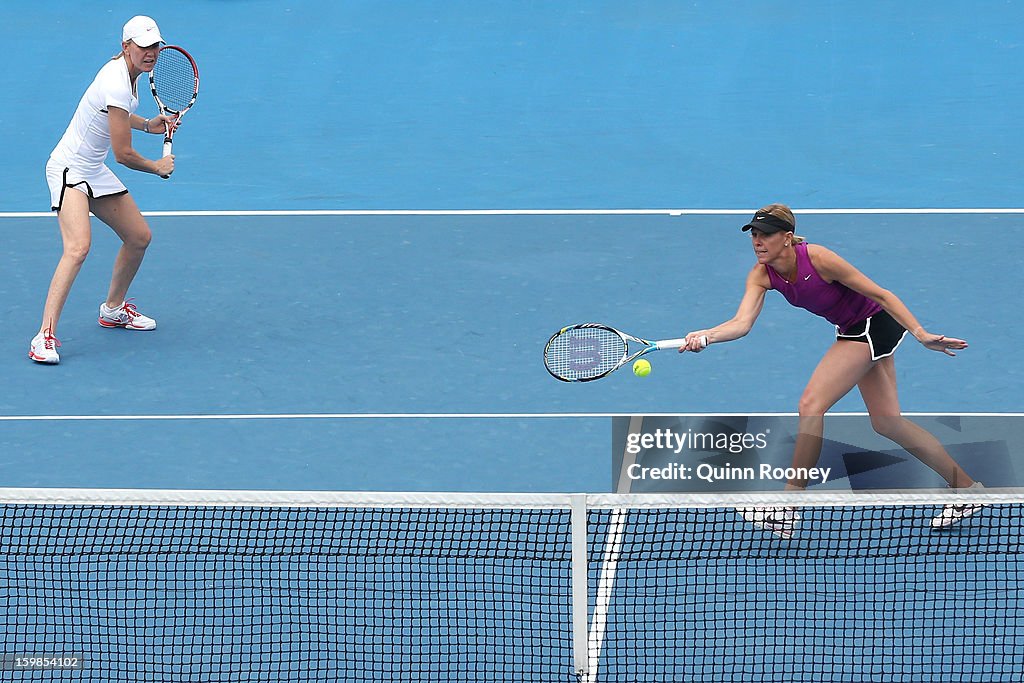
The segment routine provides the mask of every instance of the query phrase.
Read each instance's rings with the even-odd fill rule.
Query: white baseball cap
[[[140,47],[148,47],[163,42],[159,29],[155,21],[151,17],[139,15],[132,18],[124,25],[122,35],[122,41],[125,42],[131,41]]]

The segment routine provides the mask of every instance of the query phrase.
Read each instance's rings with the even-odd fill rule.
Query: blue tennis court
[[[420,490],[606,490],[610,434],[606,413],[792,412],[809,373],[831,339],[831,327],[772,298],[749,337],[693,357],[666,352],[653,358],[654,373],[643,381],[625,372],[592,384],[566,385],[549,378],[540,359],[546,337],[570,320],[599,320],[654,338],[672,337],[732,316],[751,257],[734,215],[159,216],[151,218],[156,237],[132,296],[161,313],[160,328],[152,334],[103,329],[95,323],[96,298],[104,295],[116,239],[97,229],[93,252],[71,294],[63,324],[63,363],[40,368],[24,359],[25,334],[7,334],[0,344],[9,381],[21,390],[8,392],[3,411],[9,417],[35,416],[46,419],[4,421],[1,425],[8,485],[216,488],[310,488]],[[1020,378],[1004,328],[1017,313],[1017,301],[991,292],[1012,291],[1015,250],[993,248],[1019,227],[1020,215],[810,215],[803,230],[871,268],[870,274],[910,301],[920,320],[968,339],[972,346],[953,360],[907,343],[898,356],[903,408],[923,412],[1013,412]],[[5,218],[3,228],[22,237],[3,246],[10,269],[0,288],[12,319],[31,332],[59,243],[51,217]],[[884,248],[859,233],[867,220],[886,238]],[[864,410],[855,393],[836,409]]]
[[[1024,249],[1021,155],[1020,4],[747,2],[737,5],[651,1],[529,3],[224,2],[185,0],[154,12],[167,41],[185,46],[199,62],[203,86],[176,139],[177,170],[169,181],[113,166],[147,215],[155,238],[129,296],[160,323],[152,334],[101,329],[94,313],[107,288],[117,239],[94,220],[92,251],[63,311],[60,366],[40,368],[25,357],[62,244],[42,176],[46,160],[94,72],[118,50],[121,24],[142,9],[121,0],[90,7],[62,0],[8,10],[0,36],[27,63],[0,72],[0,87],[13,95],[0,113],[5,193],[0,198],[0,292],[5,322],[0,361],[7,388],[0,399],[0,488],[538,492],[608,492],[612,414],[793,413],[809,374],[834,337],[832,327],[771,294],[752,334],[699,355],[658,354],[645,380],[623,371],[595,383],[571,385],[552,380],[541,362],[543,344],[562,325],[594,320],[653,340],[720,323],[734,313],[753,259],[749,238],[739,230],[756,207],[779,200],[795,208],[802,236],[833,249],[901,298],[929,330],[967,339],[971,346],[953,360],[906,342],[896,356],[902,409],[912,413],[1019,414],[1024,378],[1010,331],[1023,310],[1015,294]],[[980,588],[983,612],[1020,603],[1015,584]],[[684,587],[653,612],[687,629]],[[869,607],[837,607],[830,619],[879,623]],[[864,410],[855,393],[835,406],[838,413]],[[722,648],[705,663],[716,675],[731,654]],[[136,137],[141,153],[157,156],[159,139]],[[989,567],[1014,581],[1018,570],[1000,559]],[[145,94],[139,114],[156,112]],[[858,634],[862,648],[885,647]]]

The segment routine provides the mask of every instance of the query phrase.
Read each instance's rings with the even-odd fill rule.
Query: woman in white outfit
[[[84,94],[67,129],[50,156],[46,169],[52,208],[57,214],[63,245],[63,252],[49,287],[39,332],[31,341],[29,357],[38,363],[59,363],[57,325],[71,287],[89,251],[91,242],[90,211],[116,233],[123,243],[115,260],[109,291],[100,306],[99,325],[110,328],[120,327],[132,330],[153,330],[157,325],[153,319],[143,315],[125,298],[151,239],[151,231],[129,191],[104,163],[111,150],[117,162],[133,170],[168,176],[175,170],[173,154],[153,161],[144,157],[132,147],[132,130],[162,135],[174,119],[162,115],[147,119],[134,114],[139,104],[137,80],[154,68],[163,41],[156,23],[150,17],[136,16],[123,26],[121,51],[102,68]]]

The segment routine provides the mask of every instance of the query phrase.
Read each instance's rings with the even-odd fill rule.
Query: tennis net
[[[1024,565],[1022,555],[1024,491],[1005,490],[967,496],[935,492],[893,494],[805,494],[668,495],[364,494],[0,489],[0,681],[49,680],[102,681],[576,681],[962,682],[1024,682]],[[800,523],[789,539],[750,524],[737,509],[797,505]],[[931,521],[947,503],[985,502],[988,506],[946,531],[932,530]]]

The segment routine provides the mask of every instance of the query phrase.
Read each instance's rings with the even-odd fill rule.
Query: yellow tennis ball
[[[645,377],[649,375],[652,369],[650,362],[644,359],[638,359],[633,365],[633,371],[636,376],[641,377]]]

